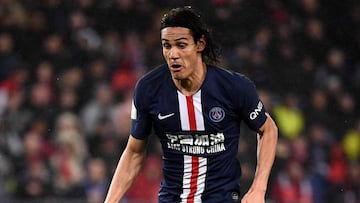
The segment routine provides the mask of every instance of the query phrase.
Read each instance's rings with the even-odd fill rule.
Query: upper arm
[[[274,121],[268,113],[266,113],[267,118],[266,119],[263,125],[259,128],[258,133],[261,135],[265,133],[276,133],[277,135],[277,127]]]
[[[147,139],[138,139],[130,135],[128,141],[126,148],[127,151],[130,152],[139,154],[143,154],[144,153],[146,149]]]

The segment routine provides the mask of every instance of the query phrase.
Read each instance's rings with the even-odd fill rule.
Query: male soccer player
[[[189,203],[226,203],[237,202],[248,203],[265,203],[265,195],[270,171],[274,161],[277,138],[277,127],[271,118],[266,112],[262,103],[258,97],[254,84],[243,75],[211,65],[217,58],[212,38],[200,15],[193,8],[185,7],[170,10],[161,20],[161,38],[163,54],[166,64],[158,67],[140,79],[135,89],[131,116],[132,124],[130,135],[127,146],[121,157],[111,183],[105,202],[110,203],[118,202],[124,195],[138,174],[144,159],[147,139],[152,129],[160,139],[163,152],[163,178],[159,195],[159,203],[176,203],[180,202]],[[238,145],[241,121],[245,122],[250,128],[258,132],[258,140],[257,167],[253,182],[249,190],[242,199],[239,195],[239,179],[241,171],[237,158]]]

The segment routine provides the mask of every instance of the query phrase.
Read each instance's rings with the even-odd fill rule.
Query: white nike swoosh
[[[166,115],[161,115],[161,113],[158,114],[158,119],[161,120],[168,118],[174,115],[175,115],[175,113],[171,113]]]

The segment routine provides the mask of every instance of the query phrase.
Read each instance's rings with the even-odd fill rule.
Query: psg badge
[[[214,122],[219,122],[223,120],[225,116],[225,112],[222,108],[218,107],[213,107],[209,112],[209,118]]]

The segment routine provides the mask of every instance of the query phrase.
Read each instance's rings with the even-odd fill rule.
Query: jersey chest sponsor
[[[225,143],[225,137],[223,133],[219,133],[215,134],[201,134],[189,135],[177,134],[179,135],[171,134],[166,134],[167,140],[167,148],[185,153],[198,155],[199,154],[211,154],[225,151],[226,150]]]

